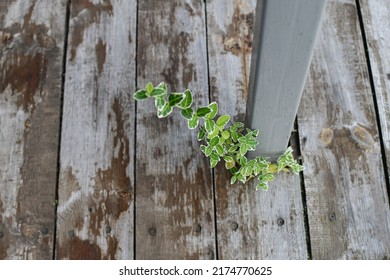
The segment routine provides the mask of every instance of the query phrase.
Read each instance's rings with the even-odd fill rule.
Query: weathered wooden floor
[[[195,133],[189,131],[178,114],[162,120],[156,118],[153,104],[145,102],[136,104],[131,97],[134,90],[148,82],[166,81],[173,91],[191,87],[200,105],[215,100],[220,104],[220,112],[233,114],[235,120],[243,120],[247,94],[255,0],[167,0],[0,0],[0,259],[335,259],[390,259],[389,165],[390,159],[390,0],[329,0],[321,33],[313,59],[291,141],[305,168],[302,177],[284,174],[271,184],[268,192],[254,190],[252,185],[229,185],[229,175],[221,166],[212,171],[200,152]]]

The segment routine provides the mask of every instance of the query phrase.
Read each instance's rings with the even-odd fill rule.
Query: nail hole
[[[196,234],[197,233],[200,233],[202,229],[202,226],[199,224],[198,224],[195,229]]]
[[[68,230],[68,237],[71,238],[71,239],[75,237],[75,233],[74,230],[70,230],[69,232]]]
[[[279,226],[283,226],[285,222],[284,219],[280,218],[277,219],[277,223]]]
[[[334,213],[330,213],[329,215],[329,219],[332,221],[336,220],[336,214]]]
[[[231,228],[234,232],[235,231],[237,230],[239,226],[237,222],[231,222]]]
[[[49,229],[46,227],[42,227],[41,229],[41,233],[45,235],[49,233]]]
[[[4,236],[4,235],[3,231],[0,231],[0,238],[3,238]]]
[[[106,226],[106,230],[105,230],[108,235],[111,231],[111,227],[110,226]]]
[[[150,236],[156,236],[156,234],[157,232],[155,227],[150,227],[152,228],[149,228],[148,232]]]

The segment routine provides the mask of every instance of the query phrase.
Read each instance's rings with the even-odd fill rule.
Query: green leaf
[[[196,115],[199,117],[203,117],[205,116],[211,111],[210,108],[206,107],[202,107],[198,109],[197,108]]]
[[[210,159],[210,164],[211,168],[214,168],[218,163],[218,161],[216,160]]]
[[[205,154],[206,156],[210,156],[213,150],[213,147],[211,146],[207,146],[205,150]]]
[[[162,96],[166,95],[166,91],[164,89],[160,88],[154,88],[150,94],[151,97],[164,97]]]
[[[167,86],[165,82],[161,82],[157,87],[163,89],[166,93],[167,91]]]
[[[200,149],[206,156],[206,148],[208,148],[204,145],[200,145]]]
[[[206,134],[205,130],[202,126],[199,131],[197,136],[197,140],[199,141],[203,140]]]
[[[217,145],[219,141],[219,137],[217,136],[213,138],[212,138],[209,144],[209,145],[214,146],[216,146]]]
[[[225,130],[221,132],[221,134],[224,139],[229,139],[230,137],[230,132],[226,130]]]
[[[219,134],[219,130],[217,126],[214,126],[214,130],[210,133],[209,132],[208,138],[210,139],[215,137]]]
[[[247,164],[247,158],[245,156],[241,156],[239,159],[241,165],[243,166]]]
[[[173,107],[174,106],[175,106],[182,101],[184,97],[182,93],[171,93],[168,98],[169,105]]]
[[[138,101],[147,99],[148,97],[145,90],[140,90],[136,91],[133,95],[133,97],[135,100],[139,100]]]
[[[230,153],[232,153],[236,151],[239,146],[240,145],[236,144],[232,146],[231,146],[228,151]]]
[[[261,182],[257,185],[256,189],[263,189],[264,191],[268,191],[268,184],[265,182]]]
[[[166,101],[162,98],[156,98],[155,101],[155,106],[157,110],[158,111],[162,111],[166,104]]]
[[[198,126],[199,120],[196,114],[193,114],[192,118],[188,120],[188,126],[190,129],[194,129]]]
[[[235,166],[235,162],[233,161],[228,161],[226,162],[225,163],[225,168],[229,170],[230,169],[234,167]]]
[[[244,156],[247,152],[247,145],[245,144],[244,144],[240,145],[240,147],[239,152],[241,156]]]
[[[193,98],[192,93],[191,91],[187,89],[183,94],[184,96],[183,100],[178,104],[176,105],[178,108],[185,109],[191,107],[191,106],[193,102]]]
[[[219,145],[223,145],[224,144],[226,140],[222,137],[220,137],[219,140]]]
[[[224,150],[222,146],[218,144],[215,146],[215,149],[220,156],[223,156],[224,154]]]
[[[172,108],[167,102],[164,107],[163,106],[162,110],[157,112],[158,119],[159,118],[163,118],[168,116],[172,111]]]
[[[145,87],[146,93],[149,97],[151,93],[152,93],[153,89],[154,88],[152,83],[150,82],[148,83],[147,83]]]
[[[210,133],[214,130],[215,124],[213,120],[207,119],[205,122],[205,127],[207,132]]]
[[[231,137],[235,143],[236,142],[238,141],[238,133],[234,131],[231,131]]]
[[[181,111],[181,115],[185,118],[189,120],[193,118],[193,110],[192,108],[188,108],[186,109],[182,109]]]
[[[213,119],[216,115],[218,111],[218,104],[215,102],[213,102],[208,105],[208,108],[210,108],[210,113],[209,113],[205,116],[209,119]]]
[[[224,127],[229,121],[230,120],[230,116],[228,115],[223,115],[219,117],[216,122],[216,125],[220,127]]]
[[[231,179],[230,183],[233,184],[237,181],[237,177],[236,176],[232,176]]]
[[[220,161],[220,158],[218,154],[214,152],[213,152],[210,154],[210,158],[217,161]]]

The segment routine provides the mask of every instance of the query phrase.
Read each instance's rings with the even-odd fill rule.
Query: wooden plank
[[[390,60],[389,56],[390,52],[390,39],[389,34],[390,16],[390,2],[385,0],[371,1],[362,0],[360,1],[363,22],[368,48],[372,74],[376,96],[376,100],[378,108],[378,113],[380,121],[383,141],[385,149],[386,158],[388,165],[390,162],[390,82]]]
[[[66,1],[52,1],[48,0],[28,1],[1,1],[0,6],[0,196],[0,259],[51,259],[53,255],[55,208],[55,202],[61,97],[61,85]]]
[[[133,231],[134,213],[133,209],[134,171],[134,103],[130,95],[135,89],[134,81],[135,77],[136,1],[115,0],[109,1],[71,1],[68,47],[66,66],[63,118],[61,139],[58,220],[58,234],[56,257],[60,259],[133,259]]]
[[[256,151],[249,153],[253,158],[260,155],[270,157],[271,161],[276,159],[285,152],[294,123],[310,64],[317,36],[321,25],[322,17],[326,0],[296,0],[292,1],[280,0],[264,0],[258,2],[256,14],[252,65],[251,68],[250,87],[247,110],[247,124],[252,127],[266,132]]]
[[[366,62],[355,2],[351,0],[328,1],[325,19],[311,68],[298,116],[299,130],[304,165],[306,168],[304,172],[309,220],[312,253],[313,259],[376,259],[389,258],[390,250],[390,215],[376,121],[374,106],[369,82]]]
[[[269,192],[255,191],[254,184],[250,183],[244,186],[240,184],[230,186],[230,175],[223,167],[219,166],[216,170],[216,206],[217,216],[218,250],[220,259],[306,259],[308,255],[306,245],[303,212],[300,190],[300,182],[299,177],[290,174],[281,176],[270,184]],[[221,114],[230,113],[235,121],[244,121],[246,108],[249,72],[249,63],[251,58],[253,23],[256,1],[236,1],[213,0],[207,2],[207,13],[209,52],[210,85],[213,100],[218,102]]]
[[[199,149],[199,144],[196,139],[196,132],[188,130],[187,123],[177,112],[165,119],[157,119],[154,102],[140,102],[137,106],[137,116],[136,227],[136,259],[212,259],[216,258],[215,249],[213,198],[211,174],[208,163]],[[149,80],[155,84],[161,81],[166,81],[171,91],[182,91],[189,87],[194,93],[196,106],[208,104],[208,92],[204,2],[197,0],[156,1],[145,0],[139,1],[138,54],[138,86],[143,87]]]

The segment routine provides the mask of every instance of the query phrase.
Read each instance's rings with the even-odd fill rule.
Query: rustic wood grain
[[[134,149],[134,103],[130,95],[135,88],[136,1],[115,0],[109,1],[83,1],[71,1],[69,27],[68,50],[67,55],[60,160],[59,200],[58,209],[58,233],[56,257],[60,259],[133,259],[133,231]]]
[[[382,136],[384,144],[387,163],[390,163],[390,56],[390,38],[389,34],[390,18],[390,1],[383,0],[375,1],[360,0],[361,11],[368,48],[371,67],[371,73],[373,78],[379,117],[381,126]]]
[[[255,183],[230,185],[230,175],[223,166],[216,169],[216,198],[218,250],[220,259],[306,259],[308,255],[306,243],[302,201],[301,197],[299,176],[288,174],[280,176],[271,184],[268,192],[254,190]],[[213,0],[207,2],[207,12],[210,77],[212,99],[218,102],[221,114],[229,113],[233,116],[235,121],[244,121],[246,108],[250,60],[251,56],[254,13],[256,1],[231,1]]]
[[[51,259],[53,254],[56,183],[61,95],[61,82],[66,6],[66,1],[2,1],[0,5],[0,145],[0,259]]]
[[[153,101],[149,100],[137,103],[137,128],[136,215],[136,259],[215,259],[215,242],[212,183],[210,167],[199,150],[199,144],[196,139],[196,132],[188,129],[186,121],[176,112],[165,119],[157,119]],[[204,2],[199,0],[161,1],[144,0],[139,2],[138,51],[138,86],[142,87],[151,80],[155,85],[161,81],[166,81],[171,91],[182,91],[186,88],[190,88],[195,96],[196,106],[208,104],[207,61],[205,27]]]
[[[322,30],[314,57],[298,116],[300,140],[302,147],[303,162],[306,168],[304,172],[307,197],[312,254],[314,259],[376,259],[389,258],[390,250],[390,215],[376,121],[373,101],[355,3],[351,0],[329,1]]]

